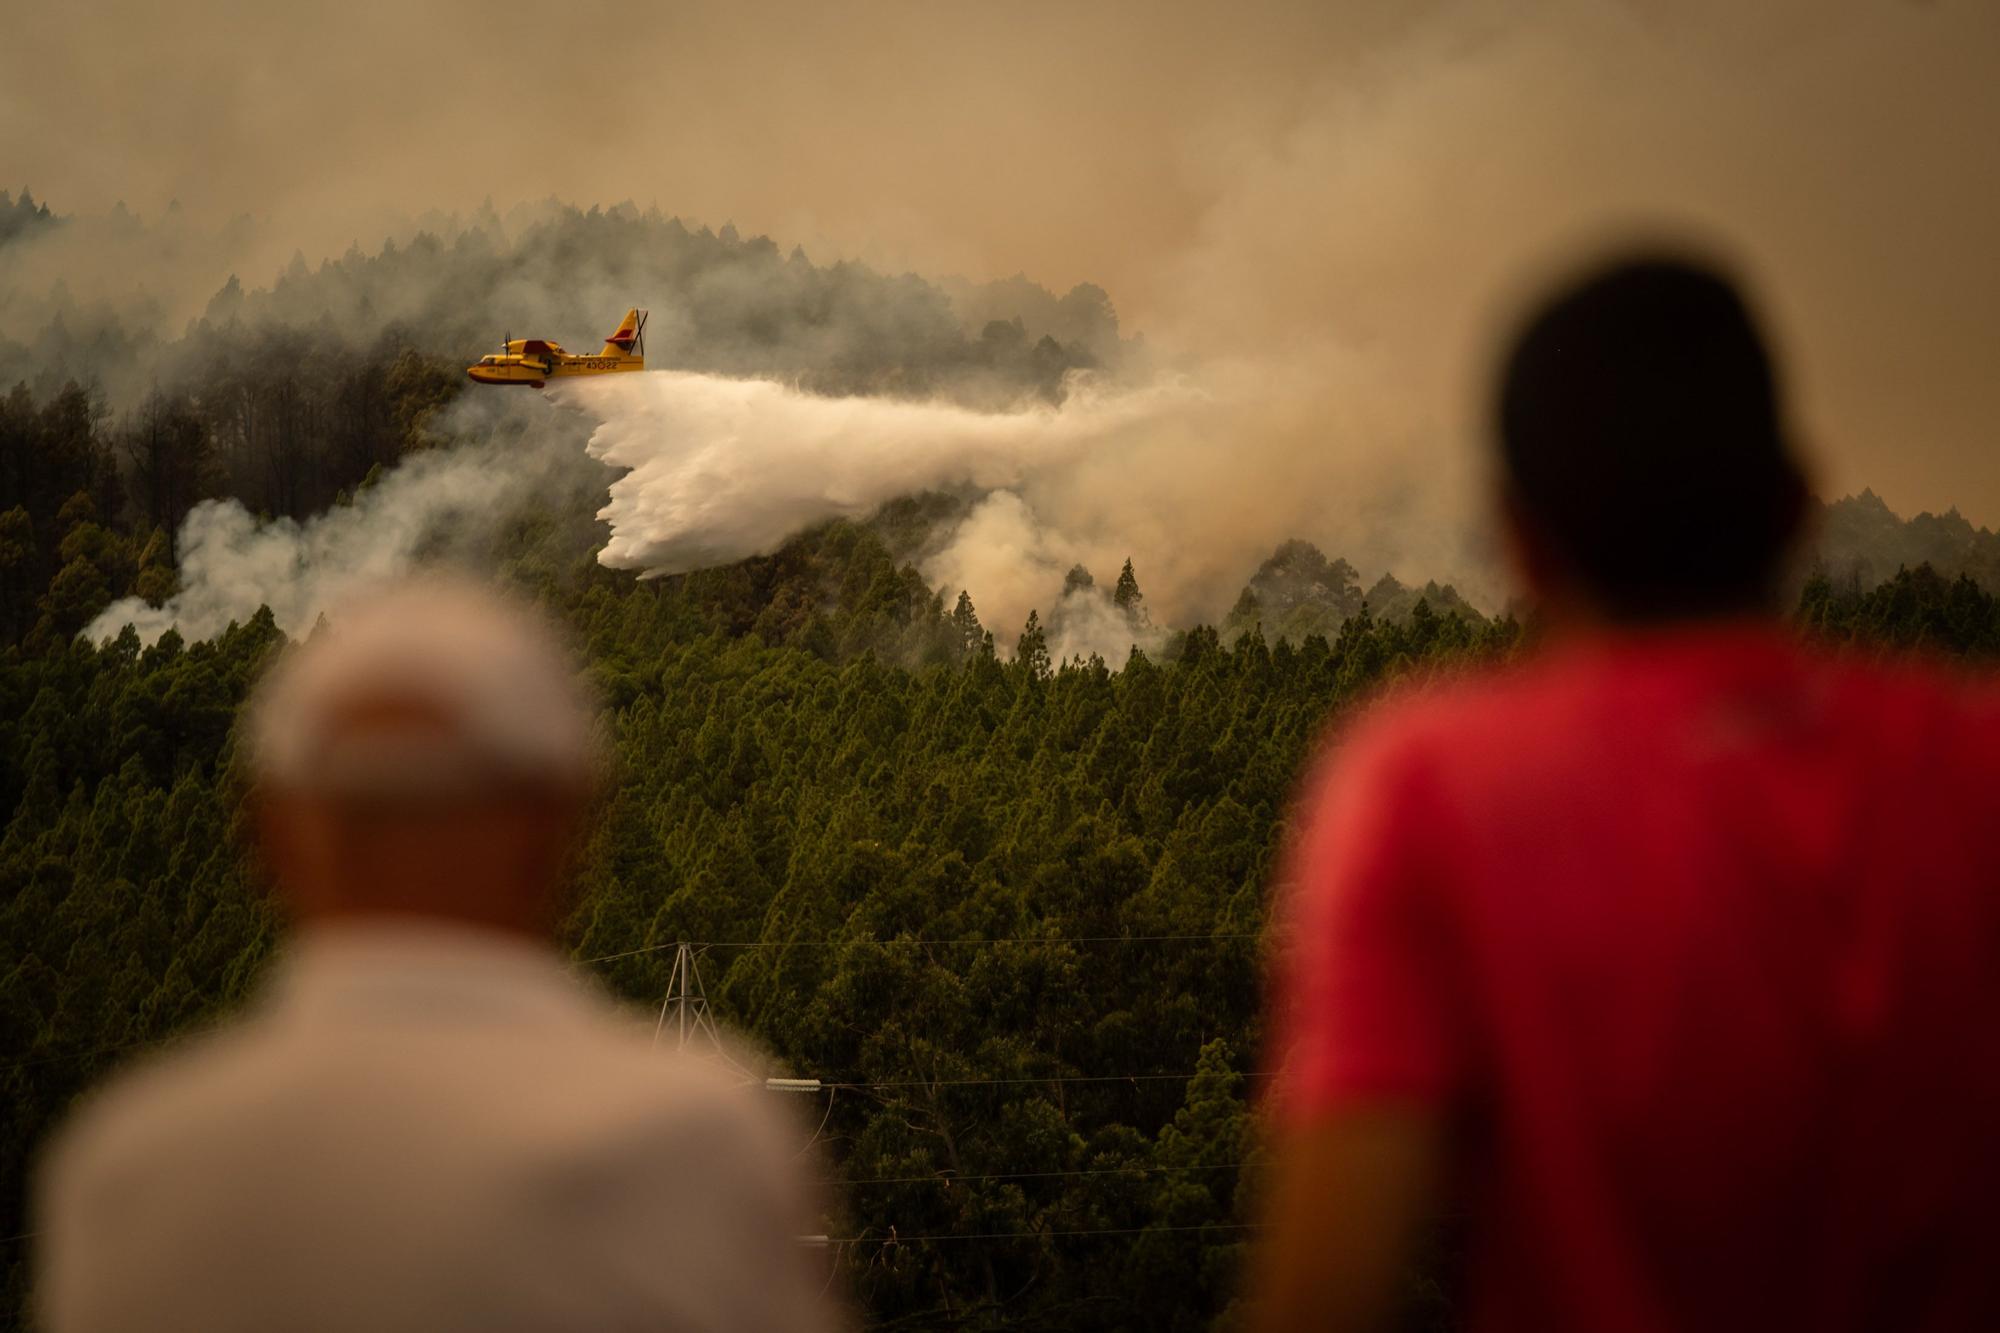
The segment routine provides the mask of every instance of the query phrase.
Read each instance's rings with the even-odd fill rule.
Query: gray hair
[[[492,589],[460,579],[428,575],[349,597],[310,638],[286,648],[260,683],[251,705],[251,768],[255,780],[272,787],[360,798],[393,799],[460,796],[518,786],[588,787],[601,769],[593,701],[554,627],[537,611]]]

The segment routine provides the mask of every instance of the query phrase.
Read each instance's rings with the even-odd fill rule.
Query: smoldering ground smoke
[[[114,638],[129,624],[148,645],[170,628],[188,639],[208,639],[268,606],[279,629],[295,637],[310,631],[320,616],[356,589],[404,575],[423,564],[457,564],[476,569],[492,564],[494,544],[511,521],[536,508],[561,512],[579,489],[602,486],[603,472],[582,461],[575,437],[522,404],[476,398],[452,414],[446,429],[459,443],[412,454],[349,500],[305,521],[260,519],[234,500],[205,500],[189,512],[177,536],[179,591],[160,606],[129,596],[110,605],[83,632],[93,642]]]

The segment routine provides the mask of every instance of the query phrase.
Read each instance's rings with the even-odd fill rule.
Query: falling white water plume
[[[1068,490],[1079,460],[1120,458],[1144,468],[1147,445],[1178,436],[1210,401],[1208,394],[1181,379],[1121,388],[1079,377],[1060,406],[1037,404],[1009,412],[983,412],[947,403],[813,395],[773,381],[670,372],[578,383],[562,389],[561,399],[599,418],[587,447],[593,457],[624,470],[599,515],[613,530],[598,559],[608,566],[657,576],[717,565],[772,551],[800,530],[833,517],[864,518],[890,499],[929,489],[971,488],[988,494],[919,561],[922,573],[947,601],[968,590],[1004,654],[1029,611],[1040,609],[1055,658],[1097,655],[1121,664],[1132,645],[1154,646],[1161,635],[1110,606],[1108,584],[1092,592],[1064,594],[1064,574],[1080,562],[1112,574],[1129,554],[1121,520],[1083,514],[1081,536],[1039,511],[1055,492]]]
[[[1171,382],[1138,389],[1107,389],[1079,380],[1060,407],[1040,405],[1011,412],[983,412],[945,403],[812,395],[773,381],[679,372],[657,372],[565,386],[563,398],[600,418],[587,446],[592,456],[624,470],[600,515],[613,530],[600,559],[606,566],[660,575],[717,565],[772,551],[802,528],[833,517],[863,518],[889,499],[928,489],[968,486],[988,490],[1013,486],[1091,449],[1149,429],[1199,396],[1189,386]]]

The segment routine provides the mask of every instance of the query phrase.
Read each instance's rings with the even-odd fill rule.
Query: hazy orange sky
[[[1327,385],[1293,404],[1291,428],[1385,439],[1445,468],[1469,460],[1488,333],[1522,280],[1570,242],[1661,219],[1721,236],[1752,264],[1794,363],[1801,417],[1832,492],[1872,485],[1904,511],[1954,506],[2000,525],[2000,378],[1990,365],[2000,342],[2000,6],[1971,0],[1660,4],[1644,2],[1270,4],[626,3],[153,3],[86,1],[15,8],[0,53],[0,170],[64,210],[99,210],[120,199],[150,217],[176,196],[198,217],[249,211],[310,256],[377,242],[393,215],[542,196],[641,204],[891,266],[1106,286],[1131,327],[1201,362],[1282,360],[1287,381]]]

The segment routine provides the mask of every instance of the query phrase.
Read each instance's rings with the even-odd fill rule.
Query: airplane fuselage
[[[500,385],[517,384],[540,388],[547,379],[644,370],[644,357],[633,355],[568,354],[557,345],[544,343],[531,352],[526,346],[535,340],[515,340],[508,343],[506,353],[486,356],[466,371],[475,382]]]
[[[643,339],[644,312],[633,309],[597,354],[574,354],[565,352],[560,345],[541,339],[507,340],[500,354],[487,355],[466,370],[469,377],[477,383],[542,387],[548,379],[644,370]]]

